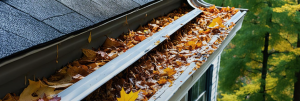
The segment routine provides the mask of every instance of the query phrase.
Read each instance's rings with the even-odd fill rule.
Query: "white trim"
[[[207,99],[205,99],[206,97],[206,91],[205,91],[201,93],[200,96],[194,101],[198,101],[203,95],[204,100],[203,98],[204,101]]]

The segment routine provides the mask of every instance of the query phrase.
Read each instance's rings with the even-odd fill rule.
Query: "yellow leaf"
[[[90,34],[88,38],[88,42],[90,43],[92,39],[91,36],[91,31]]]
[[[46,85],[40,81],[39,81],[41,84],[40,88],[35,92],[37,94],[39,98],[41,98],[45,95],[44,94],[46,95],[48,99],[50,99],[56,95],[56,94],[55,90],[54,92],[55,88],[48,87],[48,85]]]
[[[191,47],[192,50],[194,50],[196,46],[196,43],[198,42],[193,41],[189,41],[184,45]]]
[[[170,82],[169,88],[170,87],[173,85],[173,81],[169,79],[168,78],[168,82]]]
[[[29,84],[27,88],[24,89],[20,96],[20,101],[34,101],[38,99],[43,97],[44,95],[45,94],[49,99],[53,97],[56,93],[54,90],[55,90],[55,88],[51,88],[49,87],[45,84],[40,81],[35,81],[29,80]],[[33,96],[31,95],[35,94],[38,96]]]
[[[164,72],[169,76],[171,76],[175,74],[176,72],[176,71],[170,68],[166,68],[165,70],[164,68]]]
[[[182,62],[178,60],[176,60],[176,64],[179,66],[183,65],[182,64]]]
[[[36,100],[40,97],[33,97],[32,94],[36,92],[40,87],[41,86],[41,82],[37,81],[37,82],[30,80],[29,79],[29,84],[23,91],[20,95],[20,101],[31,101]]]
[[[138,93],[139,95],[140,90],[136,92],[133,93],[132,91],[128,94],[126,93],[123,87],[122,86],[122,90],[120,92],[121,98],[117,98],[118,101],[135,101],[138,97]]]
[[[164,84],[168,81],[164,78],[161,78],[158,82],[160,84]]]
[[[153,74],[159,74],[159,71],[157,71],[153,70]]]
[[[179,52],[183,49],[184,45],[183,43],[181,44],[176,45],[176,47]]]
[[[218,17],[214,19],[213,20],[210,24],[209,27],[212,27],[219,26],[223,28],[225,26],[222,24],[222,20],[223,21],[221,17]]]

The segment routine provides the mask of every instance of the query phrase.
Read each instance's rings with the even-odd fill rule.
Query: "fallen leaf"
[[[164,69],[164,72],[169,76],[171,76],[175,74],[176,72],[176,70],[172,69],[168,67],[169,68]]]
[[[35,96],[35,97],[31,95],[34,93],[41,87],[41,82],[37,81],[35,81],[29,80],[29,84],[23,91],[20,95],[20,101],[31,101],[39,99],[39,97]]]
[[[189,46],[188,49],[191,48],[191,50],[194,50],[196,47],[196,43],[198,42],[192,41],[188,41],[185,45],[185,46]]]
[[[148,95],[148,92],[145,90],[141,90],[142,94],[144,95]]]
[[[226,27],[222,24],[223,21],[221,17],[218,17],[214,19],[213,20],[208,27],[214,27],[218,26],[222,28]]]
[[[117,47],[124,46],[124,44],[115,40],[115,39],[107,37],[107,39],[106,39],[104,44],[103,45],[104,48],[113,48]]]
[[[46,85],[40,81],[35,81],[29,80],[29,84],[27,88],[24,89],[20,96],[20,101],[29,101],[36,100],[43,97],[44,94],[48,95],[47,96],[47,98],[51,98],[56,94],[54,90],[56,89],[52,88],[51,88]],[[37,96],[32,96],[35,94]]]
[[[90,58],[95,58],[96,56],[96,52],[92,50],[88,49],[82,49],[83,54],[87,57]]]
[[[138,41],[142,41],[146,39],[147,38],[143,35],[139,35],[135,36],[134,40]]]
[[[70,86],[74,83],[70,83],[72,80],[72,76],[70,76],[70,74],[65,73],[62,78],[55,81],[49,81],[45,78],[43,78],[43,81],[49,85],[51,85],[48,87],[57,88],[65,88]]]
[[[176,63],[178,66],[182,66],[182,62],[178,60],[176,60]]]
[[[189,66],[190,64],[191,63],[187,63],[186,65],[185,63],[185,66]]]
[[[68,67],[66,76],[71,76],[71,77],[75,75],[80,74],[85,76],[88,75],[88,70],[87,72],[84,68],[86,67],[82,68],[82,66],[76,66],[68,65],[69,69]]]
[[[159,74],[159,71],[155,71],[154,69],[153,74]]]
[[[50,86],[49,87],[57,89],[62,88],[66,88],[72,85],[74,83],[64,83],[66,84],[61,84]]]
[[[158,81],[156,81],[160,84],[164,84],[168,81],[164,78],[162,78]]]
[[[197,42],[196,47],[197,48],[201,48],[202,46],[202,42]]]
[[[123,87],[122,86],[122,90],[120,92],[121,98],[117,98],[118,101],[135,101],[138,97],[138,93],[139,95],[140,90],[136,92],[133,93],[132,91],[128,94],[126,93]]]
[[[50,100],[46,97],[45,93],[43,97],[38,99],[38,101],[48,101]]]
[[[51,99],[53,97],[55,96],[53,95],[57,95],[56,94],[55,90],[54,92],[55,88],[48,87],[48,85],[46,85],[40,81],[39,81],[41,84],[40,88],[35,92],[38,96],[39,98],[43,98],[41,97],[46,96],[46,98]]]

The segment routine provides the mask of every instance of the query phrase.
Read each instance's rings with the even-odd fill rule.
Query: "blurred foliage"
[[[221,96],[218,96],[218,100],[227,101],[243,101],[247,100],[256,101],[262,101],[263,97],[260,88],[261,83],[266,82],[265,100],[270,101],[276,100],[277,101],[289,101],[293,100],[294,84],[296,80],[295,73],[299,71],[300,63],[300,47],[297,47],[298,36],[300,32],[300,5],[297,0],[205,0],[206,2],[220,6],[226,7],[226,6],[249,9],[244,19],[243,25],[222,55],[221,65],[219,79],[219,84],[218,93],[221,93]],[[267,76],[265,80],[262,79],[262,71],[263,53],[265,42],[265,38],[266,32],[270,34],[268,47]]]

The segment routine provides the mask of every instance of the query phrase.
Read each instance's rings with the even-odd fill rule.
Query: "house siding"
[[[210,87],[211,85],[211,96],[210,98],[206,98],[206,101],[215,101],[217,100],[217,96],[218,92],[217,94],[218,80],[219,76],[220,62],[221,55],[219,55],[219,57],[218,55],[216,59],[215,57],[215,59],[212,63],[213,67],[212,76],[211,80],[212,78],[212,84],[207,86],[209,86]],[[188,93],[186,93],[186,95],[179,101],[188,101]]]
[[[211,99],[210,97],[211,101],[216,101],[217,97],[217,93],[218,95],[217,91],[218,85],[218,80],[219,76],[218,73],[219,75],[220,61],[221,55],[219,55],[214,61],[212,64],[214,66],[213,69],[214,67],[213,71],[212,84]]]

